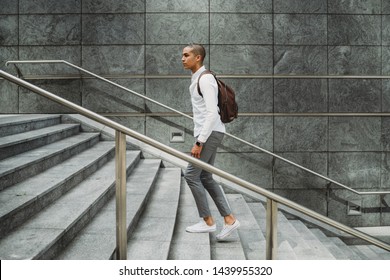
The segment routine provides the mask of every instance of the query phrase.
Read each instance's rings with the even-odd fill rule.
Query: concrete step
[[[307,247],[305,243],[302,240],[296,239],[297,234],[293,228],[292,229],[288,227],[288,224],[282,224],[284,226],[284,230],[280,230],[280,226],[278,223],[278,230],[279,232],[277,238],[278,244],[277,259],[282,260],[294,260],[298,258],[293,248],[289,242],[292,239],[294,247],[301,248],[300,251]],[[258,224],[260,229],[262,232],[264,237],[266,237],[266,209],[262,203],[258,202],[248,203],[248,204]],[[283,222],[286,223],[287,221],[282,212],[278,212],[278,221],[283,217]],[[296,242],[299,240],[300,244]],[[285,229],[288,232],[284,232]],[[290,234],[293,233],[293,235]]]
[[[390,252],[387,251],[377,247],[378,246],[370,245],[365,245],[367,246],[375,253],[379,256],[378,257],[377,259],[388,260],[390,260]]]
[[[96,214],[113,194],[115,190],[115,161],[112,160],[105,165],[67,193],[22,225],[0,240],[0,259],[50,259],[57,255]],[[140,158],[140,152],[134,151],[127,151],[127,171],[131,170],[138,162]]]
[[[12,185],[16,184],[41,172],[87,149],[99,142],[99,133],[80,133],[80,134],[73,136],[67,138],[21,154],[16,155],[10,158],[4,159],[0,161],[0,191]]]
[[[357,254],[359,255],[362,260],[389,260],[390,258],[390,253],[386,251],[380,249],[375,246],[371,245],[350,245],[349,248]]]
[[[0,138],[0,160],[37,148],[71,136],[79,133],[80,128],[80,124],[58,124],[52,126],[29,131],[16,134],[5,136]]]
[[[38,114],[29,114],[27,115],[13,115],[5,116],[0,118],[0,137],[21,133],[42,128],[51,126],[56,125],[61,123],[61,115],[50,115],[46,114],[42,115]]]
[[[336,259],[341,260],[373,260],[390,259],[390,253],[374,245],[347,245],[344,241],[337,237],[330,237],[326,236],[324,232],[317,228],[310,228],[310,230],[321,242]]]
[[[355,260],[368,259],[367,254],[371,253],[370,257],[374,259],[383,259],[390,258],[390,253],[375,246],[369,245],[365,245],[370,247],[372,251],[377,252],[378,255],[373,255],[370,251],[365,248],[353,248],[342,241],[344,240],[337,237],[328,237],[318,228],[307,228],[304,224],[297,220],[288,220],[280,210],[278,213],[278,245],[279,243],[277,258],[286,260],[295,259],[340,259]],[[256,217],[256,219],[262,229],[265,229],[266,221],[266,210],[262,203],[247,203]],[[366,255],[362,254],[362,250],[366,250]],[[295,250],[292,254],[291,250]]]
[[[277,237],[278,245],[277,259],[283,260],[298,259],[334,259],[334,257],[325,246],[304,224],[297,220],[288,220],[280,210],[278,213],[278,233]],[[266,222],[266,210],[263,204],[259,203],[249,203],[250,207],[262,229],[265,236]]]
[[[105,141],[98,143],[89,149],[51,168],[6,189],[0,192],[0,237],[2,237],[17,226],[23,223],[42,209],[57,199],[98,169],[114,156],[115,150],[113,142]]]
[[[364,245],[350,245],[349,248],[358,255],[363,260],[368,260],[377,258],[376,254],[370,249],[366,246]]]
[[[301,233],[297,230],[283,214],[279,210],[278,217],[278,242],[287,241],[290,245],[294,252],[298,260],[307,259],[315,259],[315,253],[310,246],[303,237]]]
[[[170,260],[211,260],[210,241],[210,237],[208,233],[189,233],[185,231],[186,227],[196,223],[200,220],[193,196],[187,184],[183,178],[181,181],[179,204],[174,232],[171,244],[171,247],[168,258]]]
[[[180,193],[181,177],[181,169],[177,168],[161,168],[157,178],[156,185],[144,213],[143,213],[137,226],[132,234],[128,243],[128,260],[167,260],[169,255],[176,219]]]
[[[238,231],[236,231],[233,233],[222,242],[218,242],[216,239],[216,235],[223,229],[224,221],[216,207],[216,206],[209,195],[209,203],[212,215],[214,216],[217,226],[217,232],[210,233],[211,251],[211,258],[214,260],[245,260],[246,258],[243,247]],[[237,207],[237,203],[234,201],[241,196],[240,195],[228,194],[227,197],[230,206],[231,206],[233,213],[237,213],[234,211],[238,211]],[[232,202],[234,204],[233,208]],[[245,223],[245,219],[243,222]]]
[[[361,257],[355,252],[346,244],[338,237],[328,237],[334,244],[340,248],[346,256],[348,260],[361,260]]]
[[[299,220],[290,220],[289,222],[293,225],[305,241],[308,244],[314,255],[313,258],[312,258],[308,256],[304,258],[306,259],[327,260],[331,260],[336,259],[323,244],[303,223]]]
[[[75,237],[67,247],[54,258],[61,260],[106,260],[112,258],[116,247],[116,204],[114,195],[108,202],[86,227]],[[161,164],[161,160],[141,160],[134,168],[127,180],[127,215],[128,233],[132,232],[137,224],[140,217],[145,207],[148,203],[149,198],[154,186]]]
[[[238,234],[240,238],[241,244],[245,255],[245,259],[252,260],[264,260],[266,251],[265,241],[265,237],[251,210],[249,206],[242,195],[235,194],[228,194],[227,196],[230,205],[236,218],[240,221],[241,226],[238,230]]]
[[[342,249],[337,245],[319,229],[317,228],[313,228],[309,230],[321,241],[321,242],[334,257],[339,260],[346,260],[350,259],[348,257]]]

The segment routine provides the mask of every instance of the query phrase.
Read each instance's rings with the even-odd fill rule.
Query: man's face
[[[199,55],[195,55],[192,50],[194,50],[190,47],[186,47],[183,49],[182,58],[183,67],[186,69],[192,70],[194,72],[195,69],[196,71],[199,64],[201,56]]]

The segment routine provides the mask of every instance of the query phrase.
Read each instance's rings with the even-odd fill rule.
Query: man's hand
[[[199,146],[195,144],[194,145],[191,151],[191,156],[192,156],[199,159],[200,157],[203,146]]]

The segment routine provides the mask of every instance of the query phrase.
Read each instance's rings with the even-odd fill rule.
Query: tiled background
[[[245,78],[224,78],[237,90],[240,113],[240,117],[226,128],[229,132],[358,190],[389,190],[390,186],[390,119],[386,115],[390,110],[390,79],[282,79],[258,78],[259,75],[286,74],[317,75],[390,75],[390,0],[126,0],[0,0],[0,69],[16,74],[15,68],[3,64],[8,60],[63,59],[109,78],[120,84],[181,111],[190,112],[191,107],[188,95],[189,73],[183,69],[180,61],[182,48],[191,41],[205,44],[207,50],[206,65],[220,75],[246,75]],[[346,216],[346,199],[357,199],[351,193],[331,186],[330,200],[326,201],[326,182],[279,161],[225,137],[224,144],[217,159],[217,166],[232,173],[297,201],[339,220],[356,225],[390,224],[389,207],[390,197],[365,196],[362,203],[366,212],[361,216]],[[87,108],[110,116],[115,120],[182,151],[188,151],[193,142],[191,121],[181,117],[164,115],[157,117],[149,116],[149,112],[162,113],[167,111],[93,79],[77,79],[78,73],[64,66],[48,65],[22,65],[21,70],[24,75],[57,75],[68,79],[32,80],[38,85]],[[55,113],[67,110],[0,79],[0,113]],[[169,143],[170,131],[185,126],[185,143]],[[372,213],[381,210],[382,214]]]

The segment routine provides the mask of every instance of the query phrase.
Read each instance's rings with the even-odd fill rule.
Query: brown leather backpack
[[[218,103],[220,118],[223,123],[228,123],[232,121],[238,117],[238,106],[235,99],[235,93],[233,89],[218,78],[216,76],[212,71],[206,70],[200,74],[198,79],[197,88],[199,93],[203,98],[203,95],[200,90],[199,81],[203,74],[212,74],[217,81],[218,89]]]

